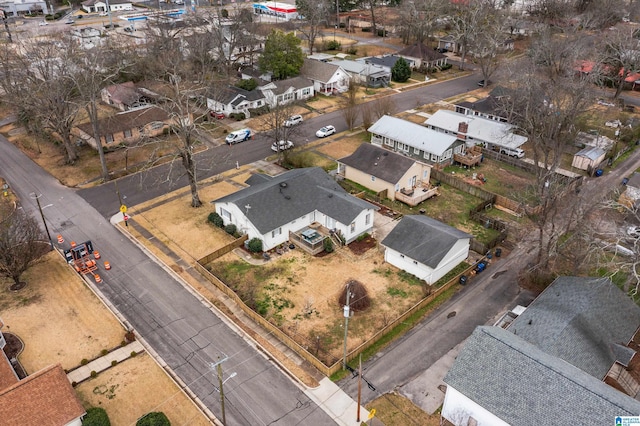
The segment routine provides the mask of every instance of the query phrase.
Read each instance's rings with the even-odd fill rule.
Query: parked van
[[[509,148],[501,147],[499,153],[507,155],[513,157],[519,158],[523,158],[525,155],[525,153],[522,149],[518,148]]]
[[[238,143],[243,142],[251,138],[251,133],[250,129],[246,129],[237,130],[232,132],[227,135],[225,139],[226,143],[230,145]]]

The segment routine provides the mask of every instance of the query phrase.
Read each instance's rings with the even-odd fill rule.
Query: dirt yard
[[[66,369],[79,366],[83,358],[90,359],[99,356],[101,351],[119,346],[124,338],[125,329],[57,253],[51,252],[22,276],[29,285],[16,293],[8,290],[10,282],[2,277],[0,281],[0,309],[5,326],[2,330],[13,333],[21,338],[25,346],[24,350],[18,358],[27,372],[31,374],[49,365],[59,363]],[[201,425],[210,424],[191,402],[148,355],[142,355],[124,362],[79,385],[76,389],[86,408],[90,406],[101,406],[106,409],[113,426],[134,424],[138,417],[152,410],[162,410],[175,425]]]
[[[381,396],[366,405],[367,410],[376,409],[376,418],[387,426],[404,425],[440,426],[440,415],[436,413],[432,415],[427,414],[414,404],[408,399],[395,393],[390,393]]]

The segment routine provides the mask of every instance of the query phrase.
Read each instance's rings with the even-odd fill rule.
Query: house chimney
[[[468,123],[466,122],[460,122],[458,126],[458,131],[457,138],[461,140],[466,140],[467,136],[468,128]]]

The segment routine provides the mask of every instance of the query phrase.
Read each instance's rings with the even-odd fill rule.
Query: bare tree
[[[557,240],[562,228],[558,227],[556,220],[563,216],[558,213],[567,214],[561,209],[569,187],[567,180],[556,173],[565,149],[574,142],[577,130],[574,124],[577,118],[593,104],[592,87],[590,80],[574,78],[570,57],[560,66],[556,65],[561,72],[553,73],[536,71],[536,56],[533,52],[512,75],[514,85],[512,94],[503,100],[505,113],[518,128],[520,133],[528,137],[528,146],[533,158],[534,164],[540,165],[536,170],[536,181],[527,195],[529,200],[535,200],[536,208],[528,210],[529,215],[538,228],[538,252],[537,263],[543,270],[547,267],[550,255],[555,252]]]
[[[343,100],[343,114],[347,125],[349,130],[353,130],[356,121],[359,114],[359,105],[357,99],[357,95],[359,86],[353,79],[350,79],[348,88],[345,94],[345,98]]]
[[[298,12],[303,18],[297,26],[297,30],[300,31],[307,40],[309,50],[308,54],[311,55],[314,53],[315,43],[316,39],[322,35],[322,25],[326,24],[329,11],[326,1],[301,0],[297,0],[296,5]]]
[[[476,16],[477,27],[475,31],[470,34],[469,45],[470,53],[472,53],[475,61],[480,67],[483,76],[484,84],[487,85],[490,77],[496,70],[499,63],[498,56],[499,52],[505,41],[505,36],[503,30],[505,19],[499,10],[490,8],[489,6],[485,5]]]
[[[478,32],[482,31],[481,18],[483,15],[483,9],[487,0],[471,0],[464,2],[452,2],[449,11],[450,23],[452,27],[451,33],[460,47],[460,69],[463,69],[466,56],[469,50],[470,43]]]
[[[577,0],[576,5],[576,11],[579,15],[581,24],[584,28],[593,29],[600,29],[608,27],[615,24],[621,20],[625,13],[624,0],[600,0],[596,1],[590,0]]]
[[[380,119],[383,115],[392,115],[395,110],[395,103],[392,97],[386,96],[377,99],[371,102],[372,111],[376,119]]]
[[[71,140],[71,134],[79,109],[75,88],[66,77],[70,74],[69,61],[65,57],[66,49],[60,49],[61,40],[54,38],[45,40],[26,40],[16,44],[18,48],[2,59],[4,76],[0,83],[6,94],[5,102],[21,113],[22,120],[29,131],[38,132],[46,131],[53,132],[55,137],[60,139],[65,149],[66,163],[74,163],[78,158],[75,146]]]
[[[640,51],[638,48],[640,40],[635,36],[637,29],[630,27],[620,28],[606,32],[602,40],[603,47],[597,51],[601,52],[602,71],[605,78],[611,81],[616,90],[614,96],[614,100],[619,97],[623,89],[627,77],[636,72],[640,71]]]
[[[444,10],[444,2],[437,0],[419,0],[408,2],[402,2],[399,7],[401,33],[404,44],[409,44],[412,40],[421,43],[429,39],[435,30],[439,25],[437,19],[441,17]]]
[[[50,245],[46,242],[46,238],[36,219],[27,215],[23,209],[16,209],[12,211],[3,210],[0,214],[0,239],[0,273],[14,281],[14,288],[22,288],[24,285],[20,280],[23,273],[35,262],[42,256],[50,250]]]
[[[293,125],[287,125],[287,119],[295,114],[298,104],[291,102],[285,102],[282,100],[274,99],[275,105],[269,109],[269,113],[263,115],[259,117],[260,127],[264,128],[278,148],[277,152],[278,158],[286,157],[288,150],[281,148],[278,142],[282,140],[286,141],[291,140],[295,141],[295,136],[299,134],[299,128]]]

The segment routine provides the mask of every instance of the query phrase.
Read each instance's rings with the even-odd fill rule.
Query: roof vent
[[[383,155],[384,156],[388,156],[388,152],[384,152]]]
[[[374,166],[377,166],[378,165],[377,161],[375,164],[374,162]]]
[[[285,188],[287,187],[287,183],[285,182],[281,182],[280,185],[280,187]]]
[[[287,195],[285,195],[284,198],[288,200],[292,199],[291,198],[291,196]]]
[[[332,192],[331,194],[330,192],[328,195],[329,198],[332,198],[333,196]]]

